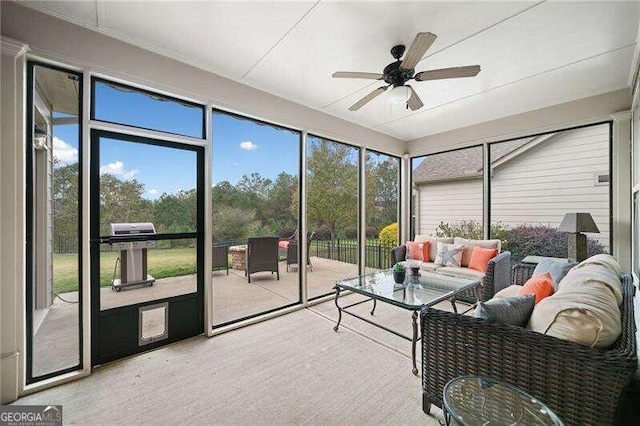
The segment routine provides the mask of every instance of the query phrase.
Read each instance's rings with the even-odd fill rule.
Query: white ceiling
[[[156,52],[163,54],[296,102],[405,140],[416,138],[627,87],[640,16],[640,2],[393,2],[241,2],[115,2],[96,0],[85,2],[42,1],[27,2],[30,6]],[[382,72],[383,67],[394,60],[388,50],[397,43],[409,46],[416,32],[431,31],[439,37],[417,67],[417,71],[446,67],[479,64],[483,70],[476,78],[418,82],[413,85],[426,106],[415,112],[392,106],[384,93],[357,112],[347,111],[349,106],[381,84],[367,80],[333,79],[329,76],[335,71]]]

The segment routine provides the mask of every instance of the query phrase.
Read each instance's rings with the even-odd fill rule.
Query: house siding
[[[604,124],[562,132],[552,139],[528,150],[501,165],[493,166],[491,183],[491,213],[492,223],[500,222],[509,227],[525,224],[541,224],[557,227],[566,212],[590,212],[600,230],[600,234],[589,234],[590,238],[596,239],[608,249],[610,234],[609,184],[596,185],[596,174],[609,174],[609,124]],[[419,185],[419,233],[434,234],[439,221],[454,222],[462,220],[482,220],[482,179],[464,180]]]

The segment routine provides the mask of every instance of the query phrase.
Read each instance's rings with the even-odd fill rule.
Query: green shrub
[[[385,246],[394,247],[398,245],[398,223],[393,223],[381,229],[379,236],[380,243]]]
[[[331,240],[331,230],[329,226],[325,225],[321,225],[314,231],[315,233],[314,237],[318,240]]]
[[[491,225],[491,239],[501,239],[501,248],[511,252],[512,263],[516,263],[529,255],[534,255],[552,257],[567,257],[568,244],[566,233],[557,231],[555,227],[540,224],[536,225],[525,224],[510,228],[499,222]],[[483,239],[482,226],[479,221],[470,220],[451,223],[441,221],[436,229],[436,237],[458,237],[476,239]],[[605,247],[595,239],[587,238],[587,250],[588,256],[606,252]]]

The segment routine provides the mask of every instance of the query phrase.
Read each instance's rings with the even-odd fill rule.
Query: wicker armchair
[[[286,271],[289,272],[289,265],[298,265],[299,267],[299,262],[298,258],[299,254],[298,249],[298,240],[293,240],[289,242],[287,247],[286,266]],[[315,232],[307,233],[307,264],[310,268],[311,272],[313,272],[313,266],[311,262],[310,255],[310,245],[311,241],[315,235]]]
[[[222,270],[226,270],[226,274],[229,275],[228,256],[228,245],[214,245],[212,253],[212,270],[215,271]]]
[[[423,372],[423,410],[428,413],[432,403],[442,407],[442,390],[448,381],[462,375],[475,375],[492,377],[518,386],[544,402],[567,424],[610,424],[615,421],[616,409],[621,393],[638,365],[636,347],[633,305],[634,288],[630,276],[624,273],[621,277],[623,288],[623,302],[621,306],[622,333],[614,345],[606,349],[588,347],[531,331],[523,328],[500,323],[487,321],[430,308],[424,309],[421,313]],[[514,283],[522,284],[530,277],[535,265],[516,265],[513,270]]]
[[[489,261],[487,268],[486,274],[482,282],[479,292],[481,301],[486,301],[492,298],[495,293],[507,287],[511,284],[511,255],[509,251],[503,251]],[[392,265],[405,259],[406,255],[406,246],[402,245],[392,249],[391,254]],[[476,296],[474,291],[469,291],[459,296],[458,299],[472,303],[476,302]]]
[[[248,239],[246,258],[246,263],[245,276],[247,276],[249,284],[251,281],[251,274],[258,272],[265,271],[277,274],[277,280],[279,280],[279,258],[278,237],[257,237]]]

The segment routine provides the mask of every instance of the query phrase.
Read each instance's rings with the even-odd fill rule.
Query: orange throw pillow
[[[405,243],[407,250],[407,254],[409,254],[413,260],[421,260],[425,262],[429,262],[429,250],[430,244],[428,241],[424,242],[416,242],[408,241]]]
[[[535,304],[539,303],[543,299],[553,294],[554,290],[553,278],[549,272],[534,275],[526,282],[518,292],[518,296],[531,294],[535,296]]]
[[[481,272],[486,273],[489,261],[493,258],[498,254],[498,249],[489,249],[478,246],[474,246],[470,259],[468,266],[470,268]]]

